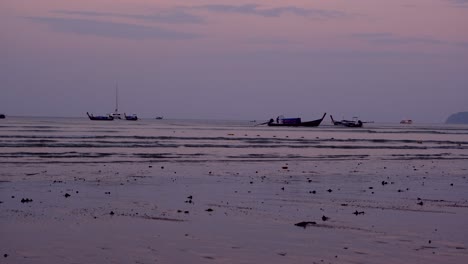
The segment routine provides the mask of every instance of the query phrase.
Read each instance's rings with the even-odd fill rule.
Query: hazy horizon
[[[351,118],[355,116],[378,122],[398,122],[402,119],[412,119],[417,123],[443,123],[452,113],[468,111],[468,0],[367,0],[275,1],[271,0],[231,1],[199,0],[195,1],[103,0],[85,0],[77,2],[45,0],[39,2],[24,0],[4,0],[0,4],[0,112],[10,116],[48,116],[79,117],[89,112],[104,114],[114,111],[116,83],[119,88],[119,112],[135,113],[142,117],[162,116],[177,119],[262,120],[280,115],[299,117],[307,120],[320,118],[324,112],[339,117]]]

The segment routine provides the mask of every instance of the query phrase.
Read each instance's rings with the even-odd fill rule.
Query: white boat
[[[414,122],[410,119],[404,119],[406,120],[402,120],[401,119],[400,124],[411,124]]]

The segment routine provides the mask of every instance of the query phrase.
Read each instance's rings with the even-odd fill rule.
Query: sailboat
[[[115,119],[122,119],[122,113],[121,115],[118,111],[118,87],[116,84],[116,94],[115,109],[113,113],[112,112],[112,117]]]

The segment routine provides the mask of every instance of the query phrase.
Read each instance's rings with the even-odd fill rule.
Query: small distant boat
[[[414,122],[410,119],[405,119],[407,120],[402,120],[401,119],[400,124],[411,124]]]
[[[332,115],[330,115],[331,120],[334,125],[337,126],[354,127],[361,127],[363,126],[363,122],[356,117],[353,117],[353,120],[345,120],[337,121],[333,119]]]
[[[0,114],[0,119],[5,119],[7,117],[3,114]]]
[[[265,123],[269,126],[276,127],[315,127],[319,126],[326,115],[326,113],[325,112],[321,119],[319,119],[311,121],[302,122],[301,118],[291,118],[277,117],[276,122],[273,118],[269,120],[269,122]]]
[[[136,114],[130,115],[128,116],[124,113],[125,120],[136,121],[138,120],[138,118]]]
[[[89,114],[87,111],[87,114],[90,120],[103,121],[110,121],[114,120],[114,117],[109,114],[105,116],[94,116],[93,114]]]
[[[164,119],[163,118],[163,116],[158,116],[156,117],[155,118],[155,119],[160,120]]]

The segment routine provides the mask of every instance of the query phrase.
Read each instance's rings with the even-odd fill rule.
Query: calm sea
[[[421,160],[442,159],[468,159],[468,126],[439,124],[435,125],[365,124],[364,128],[351,128],[335,127],[330,124],[327,117],[319,128],[274,128],[263,126],[256,126],[256,122],[244,121],[179,120],[166,120],[144,119],[136,121],[92,121],[85,118],[43,118],[9,117],[0,121],[0,163],[18,164],[39,163],[112,163],[197,162],[255,162],[303,160],[386,160],[417,159]]]

